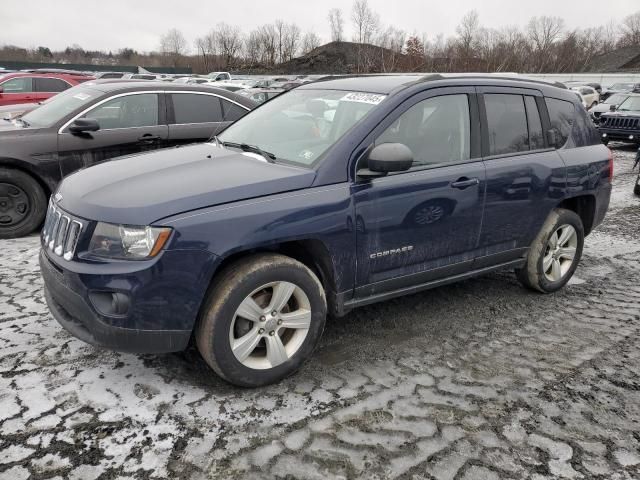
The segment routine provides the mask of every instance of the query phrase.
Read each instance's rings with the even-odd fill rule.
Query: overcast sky
[[[299,24],[303,32],[311,30],[320,35],[323,41],[328,41],[330,36],[327,19],[327,11],[333,7],[341,7],[347,21],[346,28],[347,39],[351,38],[350,13],[352,2],[296,0],[84,0],[35,0],[21,1],[0,0],[0,44],[11,44],[27,47],[47,46],[53,49],[60,49],[76,43],[86,49],[117,50],[126,46],[143,52],[158,49],[160,36],[168,29],[175,27],[181,30],[191,45],[194,39],[210,30],[217,23],[222,21],[239,26],[246,31],[279,18]],[[618,21],[640,9],[640,0],[538,0],[534,1],[482,0],[369,0],[370,6],[380,15],[382,22],[413,33],[426,32],[431,39],[441,32],[446,36],[452,35],[462,15],[472,9],[478,10],[482,26],[495,27],[510,25],[524,26],[531,16],[550,15],[563,17],[569,28],[597,26],[612,20]]]

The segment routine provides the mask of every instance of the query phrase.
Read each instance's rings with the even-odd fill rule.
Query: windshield
[[[233,124],[219,136],[219,141],[257,146],[264,151],[273,153],[277,159],[305,166],[312,165],[349,130],[384,99],[386,95],[330,90],[309,90],[305,89],[292,91],[275,98]]]
[[[30,126],[44,128],[52,127],[59,121],[69,114],[84,106],[89,104],[94,99],[99,96],[102,92],[93,90],[86,88],[74,87],[51,98],[39,107],[23,116],[22,119]]]
[[[624,101],[627,97],[627,95],[621,94],[614,94],[606,99],[603,103],[613,105],[617,105]]]
[[[611,90],[630,90],[634,87],[632,83],[617,83],[608,88]]]
[[[619,105],[618,110],[621,111],[640,111],[640,96],[630,96],[624,101]]]

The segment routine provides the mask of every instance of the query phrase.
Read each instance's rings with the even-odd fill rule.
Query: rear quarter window
[[[549,114],[551,129],[557,133],[559,139],[559,143],[555,148],[560,148],[564,146],[571,134],[573,128],[575,113],[575,108],[573,103],[567,101],[551,98],[546,98],[545,100]]]

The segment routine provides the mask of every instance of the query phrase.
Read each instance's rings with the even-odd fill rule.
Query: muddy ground
[[[357,310],[343,319],[329,321],[317,353],[298,374],[280,384],[257,390],[235,389],[217,378],[194,351],[164,356],[121,354],[90,347],[66,333],[46,311],[37,264],[38,237],[0,242],[0,480],[59,478],[88,480],[99,479],[303,478],[530,479],[573,478],[640,479],[640,199],[632,195],[632,148],[615,148],[616,170],[611,208],[606,221],[587,240],[583,260],[569,287],[554,295],[544,296],[522,289],[511,272],[499,273]]]

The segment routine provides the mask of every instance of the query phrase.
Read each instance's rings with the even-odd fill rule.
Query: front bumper
[[[599,127],[598,131],[603,142],[606,140],[640,144],[640,130],[632,130],[616,129]]]
[[[140,353],[164,353],[184,350],[188,344],[206,288],[199,288],[199,284],[180,283],[187,281],[190,273],[183,273],[182,278],[175,278],[172,274],[178,273],[174,270],[180,263],[184,269],[187,257],[194,257],[201,267],[206,268],[208,263],[201,252],[164,252],[165,257],[162,265],[157,264],[141,271],[107,275],[98,265],[92,273],[79,273],[63,268],[60,262],[50,258],[45,251],[41,250],[39,259],[41,271],[45,286],[44,291],[47,304],[54,318],[72,335],[90,344],[120,351]],[[129,294],[131,298],[131,307],[126,316],[107,316],[99,312],[91,302],[88,292],[114,289]]]

